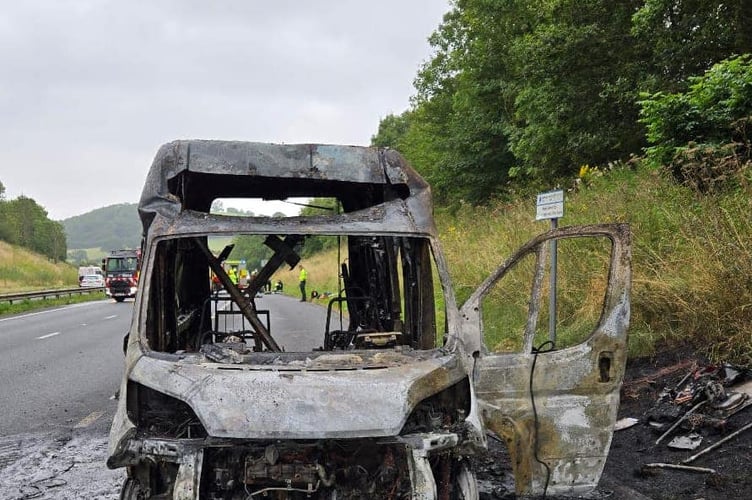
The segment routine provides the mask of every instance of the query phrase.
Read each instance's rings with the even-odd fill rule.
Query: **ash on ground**
[[[93,436],[90,431],[72,431],[48,433],[40,435],[19,435],[0,438],[0,498],[7,500],[26,500],[31,499],[68,500],[91,499],[114,500],[118,498],[124,475],[123,470],[109,470],[105,465],[107,450],[107,436]]]

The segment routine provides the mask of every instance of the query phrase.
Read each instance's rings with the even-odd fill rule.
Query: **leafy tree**
[[[221,212],[227,215],[242,216],[254,216],[253,211],[248,210],[244,210],[234,207],[227,207]]]
[[[329,216],[340,211],[339,202],[334,198],[312,198],[300,212],[300,216],[306,216],[325,215]],[[336,248],[338,240],[336,236],[312,236],[306,238],[300,253],[301,257],[307,257],[331,248]]]
[[[224,207],[223,202],[219,199],[217,199],[212,202],[210,209],[210,213],[220,213],[224,212]]]
[[[652,144],[647,150],[648,159],[655,165],[670,165],[681,180],[686,180],[678,169],[680,164],[676,162],[680,154],[694,143],[717,147],[731,143],[738,144],[736,154],[746,160],[750,160],[749,140],[744,131],[750,124],[752,117],[752,55],[733,57],[716,64],[701,76],[688,78],[688,88],[685,92],[644,94],[641,104],[641,121],[646,125],[648,141]]]
[[[638,108],[635,102],[638,83],[643,77],[640,70],[641,50],[630,34],[631,15],[642,2],[637,0],[556,0],[537,2],[538,12],[530,32],[516,38],[509,54],[515,65],[512,77],[517,84],[513,119],[504,127],[509,136],[511,150],[522,166],[544,178],[573,177],[582,164],[604,164],[639,151],[642,144],[642,131],[637,121]]]
[[[5,186],[0,183],[0,240],[8,242],[14,242],[13,231],[11,225],[8,206],[5,197]]]
[[[417,93],[414,99],[410,126],[403,140],[404,154],[430,182],[439,201],[445,203],[464,199],[474,203],[481,202],[497,193],[507,180],[507,173],[512,160],[507,141],[501,127],[509,108],[511,88],[505,76],[509,69],[505,56],[512,36],[525,26],[515,23],[511,13],[526,8],[523,1],[496,2],[472,0],[457,2],[453,10],[445,15],[443,22],[429,40],[436,52],[433,58],[422,66],[415,81]]]
[[[257,269],[262,267],[262,262],[267,260],[271,257],[273,253],[271,249],[264,245],[265,236],[257,235],[239,235],[232,240],[235,245],[230,256],[231,259],[245,260],[249,270]]]
[[[90,264],[86,250],[72,250],[67,253],[67,260],[73,264],[77,266],[81,266]]]
[[[583,164],[603,164],[639,151],[644,142],[636,102],[637,84],[644,79],[642,59],[646,53],[631,35],[631,14],[643,3],[638,0],[457,0],[429,41],[435,49],[434,56],[422,66],[415,81],[416,93],[410,110],[397,117],[389,116],[382,121],[372,144],[396,147],[429,180],[440,203],[455,203],[458,199],[480,204],[534,181],[549,186],[562,176],[574,176]]]
[[[245,259],[249,269],[261,268],[263,262],[272,257],[273,251],[264,244],[265,236],[259,235],[241,235],[232,239],[235,246],[230,256],[231,259]],[[324,214],[329,215],[338,209],[337,199],[332,198],[313,198],[300,210],[300,215],[311,216]],[[335,247],[337,243],[337,238],[328,236],[313,236],[306,239],[300,253],[301,257],[309,257],[323,250]],[[253,215],[249,212],[243,212],[229,207],[225,213],[232,214],[242,214]],[[286,217],[284,213],[277,213],[274,217]]]
[[[65,260],[67,250],[65,233],[61,224],[50,220],[45,209],[38,205],[33,199],[23,196],[10,201],[0,200],[0,237],[12,244],[23,246],[46,256],[55,261]]]
[[[728,59],[716,64],[702,76],[688,78],[689,86],[686,92],[644,94],[641,103],[641,121],[646,124],[648,140],[654,145],[648,151],[651,158],[661,163],[665,163],[671,159],[677,148],[691,142],[721,144],[732,140],[733,125],[737,120],[752,116],[752,56],[748,54]]]
[[[701,0],[456,0],[429,41],[435,53],[419,70],[414,83],[416,93],[407,112],[383,118],[371,144],[399,149],[430,183],[439,204],[454,204],[461,200],[480,203],[515,192],[550,186],[575,177],[582,165],[603,165],[640,153],[650,140],[653,159],[661,147],[670,152],[690,140],[703,140],[713,129],[728,137],[730,122],[725,112],[704,118],[706,108],[685,102],[686,96],[675,95],[693,85],[692,75],[700,75],[714,64],[733,55],[752,53],[752,12],[746,0],[719,1]],[[674,96],[661,101],[659,115],[648,118],[650,101],[660,101],[662,96]],[[721,81],[706,99],[724,101]],[[642,90],[656,97],[639,104]]]
[[[410,126],[409,117],[409,112],[405,112],[400,115],[389,114],[384,118],[380,120],[377,133],[371,137],[371,145],[379,147],[387,147],[400,151],[402,148],[402,141]]]
[[[313,198],[308,201],[305,206],[301,208],[300,213],[301,216],[329,215],[340,212],[339,204],[337,198],[325,198],[320,197],[316,198]]]
[[[633,32],[652,51],[647,61],[650,66],[650,78],[646,80],[647,90],[673,92],[685,89],[690,77],[702,74],[714,64],[733,55],[752,53],[752,12],[748,0],[645,0],[633,17]]]

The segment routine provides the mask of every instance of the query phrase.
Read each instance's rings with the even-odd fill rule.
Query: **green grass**
[[[0,293],[5,294],[63,288],[73,288],[78,286],[78,277],[77,268],[64,262],[52,262],[45,257],[22,248],[0,241]],[[26,300],[14,303],[0,302],[0,315],[16,314],[38,309],[67,305],[75,303],[101,299],[105,298],[104,291],[56,299],[34,300]]]
[[[64,262],[52,262],[45,257],[22,248],[0,241],[0,293],[11,293],[25,291],[73,287],[78,286],[78,279],[77,268]]]
[[[731,191],[713,195],[700,195],[653,170],[622,167],[593,178],[589,184],[566,192],[565,215],[560,221],[560,226],[609,222],[629,222],[633,232],[633,284],[631,298],[632,309],[629,346],[631,356],[649,355],[659,346],[690,343],[715,360],[723,360],[748,365],[752,363],[752,246],[752,220],[749,216],[752,194],[751,185],[742,183]],[[483,208],[467,206],[452,214],[439,211],[437,219],[451,273],[460,303],[518,246],[533,236],[548,229],[548,223],[534,221],[535,199],[508,203],[499,203]],[[567,285],[569,295],[598,293],[599,283],[576,280]],[[569,277],[585,276],[586,258],[579,270],[576,266],[567,270]]]
[[[306,290],[309,297],[311,292],[316,289],[322,295],[326,293],[334,296],[338,294],[339,287],[338,278],[339,273],[338,254],[337,249],[333,248],[319,253],[300,261],[306,268],[308,275]],[[272,276],[271,280],[273,284],[279,279],[284,283],[283,294],[299,298],[299,270],[297,266],[291,270],[286,264]],[[320,298],[319,303],[328,305],[328,299]],[[346,250],[343,250],[343,255],[339,255],[344,261],[346,257]]]
[[[106,295],[102,292],[95,292],[82,295],[75,295],[68,297],[63,297],[55,299],[35,300],[25,300],[11,304],[6,302],[0,302],[0,316],[24,313],[37,310],[64,306],[68,305],[105,299]]]

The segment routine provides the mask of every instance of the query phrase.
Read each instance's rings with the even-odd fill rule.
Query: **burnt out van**
[[[609,450],[625,365],[630,285],[630,232],[625,224],[557,228],[534,238],[503,262],[474,292],[463,288],[464,304],[458,304],[436,230],[429,187],[395,150],[333,145],[289,145],[199,140],[171,142],[159,150],[146,180],[139,206],[144,236],[140,285],[125,348],[125,371],[110,437],[108,467],[126,469],[122,499],[478,499],[475,458],[485,452],[489,435],[507,444],[517,495],[584,494],[597,485]],[[296,279],[301,256],[314,245],[323,248],[338,286],[311,305],[294,297],[259,293],[281,271]],[[267,200],[330,200],[330,210],[292,216],[231,215],[211,212],[213,202],[235,198]],[[242,245],[265,249],[259,268],[242,291],[222,265]],[[552,247],[558,256],[559,305],[552,309],[550,277]],[[303,318],[294,329],[287,320],[297,315]]]

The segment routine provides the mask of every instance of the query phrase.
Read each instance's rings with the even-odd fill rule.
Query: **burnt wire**
[[[534,446],[533,448],[535,461],[544,466],[546,470],[546,478],[542,495],[544,499],[547,495],[547,489],[549,484],[551,472],[550,468],[547,463],[541,460],[538,455],[539,447],[539,421],[533,391],[533,383],[534,375],[538,354],[552,351],[556,348],[553,341],[549,340],[540,345],[532,351],[534,355],[529,378],[529,391],[534,420]]]
[[[307,208],[312,208],[331,211],[338,211],[337,207],[331,207],[325,206],[306,203],[292,202],[293,201],[284,200],[280,200],[286,203]]]
[[[343,283],[343,276],[341,270],[340,264],[342,261],[342,235],[338,233],[337,238],[337,284],[338,288],[337,293],[338,297],[342,297]],[[339,320],[340,330],[342,329],[343,321],[343,310],[342,305],[343,304],[339,303]],[[336,209],[335,214],[341,214],[340,209],[341,205],[338,201],[335,208]]]

